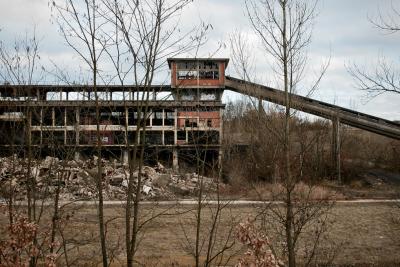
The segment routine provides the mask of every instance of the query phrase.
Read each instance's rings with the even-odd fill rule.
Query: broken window
[[[32,116],[31,125],[34,126],[40,126],[41,116],[41,111],[39,109],[35,109],[34,111],[33,109]]]
[[[219,79],[219,67],[217,62],[209,61],[202,61],[198,62],[178,62],[177,65],[177,78],[178,80],[189,79]]]
[[[47,126],[51,126],[53,125],[52,114],[52,109],[50,108],[46,108],[44,109],[43,110],[42,117],[43,121],[43,125]]]
[[[67,118],[66,125],[69,126],[74,126],[75,122],[75,110],[71,108],[67,108],[66,111],[66,120]]]
[[[161,111],[153,111],[153,123],[152,121],[153,126],[162,126],[163,112]]]
[[[172,126],[174,125],[175,113],[174,111],[167,111],[166,110],[165,115],[164,125],[168,126]]]
[[[160,131],[147,131],[145,135],[145,144],[156,145],[161,145],[162,143],[162,132]],[[141,132],[141,136],[143,137],[143,132]]]
[[[195,119],[185,119],[185,127],[194,128],[198,127],[197,122],[197,120]]]
[[[66,140],[67,144],[75,144],[76,142],[76,132],[74,131],[67,131],[66,134]]]
[[[40,131],[32,131],[31,134],[31,143],[34,145],[40,145],[41,139],[41,135]]]
[[[55,125],[58,126],[64,126],[65,123],[64,118],[64,112],[62,110],[56,109],[55,110]]]
[[[164,134],[164,144],[167,145],[174,145],[174,132],[172,131],[165,131]]]
[[[186,141],[186,131],[178,131],[177,134],[177,140],[180,141]]]
[[[200,101],[201,100],[215,101],[217,98],[216,93],[201,93],[200,97]]]
[[[198,71],[194,70],[182,70],[177,72],[178,74],[177,76],[178,80],[187,79],[197,79],[198,77]]]
[[[136,135],[136,131],[129,131],[128,134],[128,142],[129,144],[133,144],[137,143],[135,141]]]

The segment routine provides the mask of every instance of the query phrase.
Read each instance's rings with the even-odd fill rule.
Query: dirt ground
[[[325,196],[334,196],[335,199],[340,200],[374,199],[400,199],[400,173],[396,173],[380,169],[375,169],[373,170],[367,170],[355,176],[350,180],[340,184],[338,181],[325,179],[322,183],[315,187],[315,191]],[[268,196],[271,189],[271,184],[259,182],[261,183],[248,183],[239,185],[227,186],[224,189],[223,196],[228,199],[230,198],[237,199],[238,198],[250,200],[259,200],[259,194],[263,195],[263,199],[272,199]]]
[[[393,223],[392,216],[400,214],[400,208],[391,203],[337,203],[331,211],[329,229],[329,234],[321,244],[328,252],[337,251],[333,266],[400,266],[400,225]],[[194,206],[175,206],[146,204],[142,210],[146,217],[157,215],[155,219],[143,226],[139,247],[137,254],[138,266],[194,266],[194,258],[190,254],[193,248],[195,231],[195,217]],[[70,206],[64,210],[63,216],[70,216],[62,231],[70,249],[67,256],[71,266],[95,266],[100,263],[101,257],[98,240],[97,212],[94,206],[83,205],[85,206]],[[107,224],[109,255],[114,258],[114,266],[123,266],[125,258],[123,246],[125,241],[124,230],[124,208],[117,205],[108,205],[105,210],[108,222]],[[226,244],[231,244],[234,238],[232,230],[239,222],[256,215],[260,209],[255,206],[251,205],[232,206],[225,209],[219,227],[218,240],[215,245],[216,250]],[[243,252],[243,247],[236,242],[232,248],[227,251],[219,264],[221,266],[234,266],[239,254]],[[209,232],[210,207],[204,207],[201,235],[204,252]],[[65,264],[65,255],[61,255],[59,262],[61,266]],[[6,218],[1,217],[1,224],[5,226]]]

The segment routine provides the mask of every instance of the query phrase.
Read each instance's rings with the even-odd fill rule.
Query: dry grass
[[[363,204],[359,203],[353,204],[340,203],[333,208],[331,217],[334,221],[331,227],[328,238],[330,242],[340,246],[339,254],[334,263],[343,266],[400,266],[400,230],[398,225],[393,225],[390,214],[394,211],[399,213],[400,209],[396,209],[389,203]],[[185,248],[187,243],[183,229],[186,231],[189,241],[193,239],[195,228],[193,207],[168,207],[164,206],[154,207],[147,205],[142,210],[149,216],[165,212],[166,214],[155,219],[145,226],[139,249],[137,253],[137,259],[141,266],[193,266],[194,260]],[[96,209],[92,206],[73,207],[68,211],[72,216],[64,231],[71,247],[76,247],[69,252],[70,261],[76,260],[71,266],[96,266],[100,261],[100,252],[97,233],[98,229],[96,218]],[[123,208],[119,206],[108,206],[105,211],[107,219],[114,219],[108,223],[108,245],[114,249],[115,259],[113,266],[119,266],[124,265],[125,256],[123,248],[124,240],[124,231]],[[229,227],[246,218],[256,215],[257,208],[252,206],[236,206],[226,210],[221,222],[221,230],[219,236],[224,241]],[[210,210],[206,206],[204,210],[202,234],[207,235],[207,225],[209,221]],[[230,267],[234,264],[240,245],[236,245],[229,253],[234,256],[229,263]],[[6,225],[6,218],[1,217],[1,226]],[[59,263],[63,263],[63,257]]]

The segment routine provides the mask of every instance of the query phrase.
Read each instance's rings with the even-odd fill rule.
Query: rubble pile
[[[73,160],[69,161],[63,160],[53,157],[47,157],[42,160],[35,159],[31,160],[13,157],[0,158],[0,197],[4,197],[12,191],[20,201],[26,197],[27,186],[31,183],[36,184],[37,191],[36,193],[38,197],[45,197],[52,196],[58,189],[61,200],[85,200],[96,199],[98,192],[97,187],[98,167],[98,158],[94,157],[87,160]],[[201,182],[206,191],[213,191],[216,187],[212,178],[204,177],[200,176],[195,173],[189,173],[183,174],[176,173],[159,163],[155,167],[143,166],[140,174],[141,180],[141,193],[142,199],[173,199],[178,197],[194,195],[197,191]],[[116,160],[110,161],[102,158],[101,163],[101,175],[103,190],[103,196],[105,200],[122,200],[126,199],[127,191],[130,178],[132,180],[133,192],[136,192],[139,174],[138,168],[130,172],[129,167]]]

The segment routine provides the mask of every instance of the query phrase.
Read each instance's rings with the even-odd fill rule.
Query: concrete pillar
[[[220,175],[222,175],[222,171],[223,165],[222,167],[223,153],[222,149],[223,135],[223,110],[224,109],[220,108],[220,116],[219,135],[219,149],[218,164]]]
[[[178,122],[178,118],[177,118],[178,116],[177,109],[175,109],[174,114],[174,145],[177,145],[177,134]]]
[[[32,144],[32,126],[31,128],[32,122],[32,112],[30,109],[27,114],[28,115],[27,122],[27,132],[28,142],[28,146],[31,146]]]
[[[75,110],[75,121],[76,119],[75,126],[75,132],[76,134],[75,139],[76,137],[75,142],[76,146],[80,145],[79,144],[79,135],[80,119],[80,115],[79,108],[78,106]]]
[[[44,144],[43,143],[43,108],[41,108],[40,111],[40,127],[41,125],[40,130],[40,145]]]
[[[154,126],[153,125],[153,117],[154,115],[152,110],[147,111],[149,112],[148,117],[150,121],[150,127]]]
[[[78,149],[79,145],[79,134],[80,120],[80,116],[79,107],[76,107],[75,112],[75,135],[76,133],[75,139],[75,143],[76,145],[74,154],[74,158],[77,162],[80,158],[80,153]]]
[[[64,145],[68,144],[67,143],[67,110],[68,109],[64,108],[64,115],[63,119],[64,123]]]
[[[179,157],[178,150],[177,148],[173,148],[173,169],[174,171],[178,171],[179,169]]]
[[[80,157],[80,152],[79,151],[75,151],[74,154],[74,159],[75,161],[79,161]]]
[[[223,152],[221,148],[219,148],[218,155],[218,163],[219,177],[222,178],[223,168]]]
[[[125,127],[124,138],[125,144],[128,144],[128,133],[129,129],[128,131],[129,123],[129,111],[127,107],[125,107]]]
[[[128,165],[129,161],[129,151],[126,149],[124,149],[122,153],[123,153],[122,156],[122,161],[124,165]]]
[[[341,179],[341,163],[340,158],[341,150],[340,129],[340,121],[339,117],[337,117],[332,120],[332,127],[333,125],[332,134],[332,157],[334,164],[338,182],[342,182]]]
[[[56,120],[55,115],[55,109],[53,108],[51,109],[52,113],[52,126],[54,127],[56,125],[55,120]]]
[[[258,102],[258,110],[260,114],[262,114],[264,110],[263,107],[263,101],[261,97],[259,97]]]

